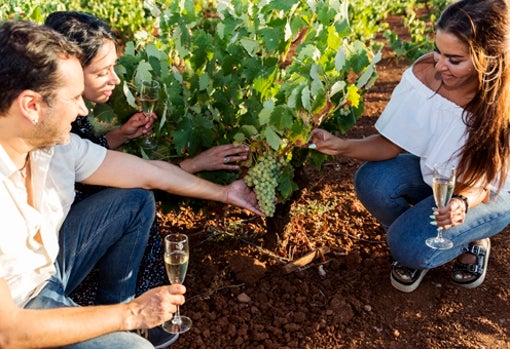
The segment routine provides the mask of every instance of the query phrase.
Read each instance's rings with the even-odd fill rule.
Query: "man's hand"
[[[264,216],[264,213],[260,210],[257,199],[255,194],[246,184],[243,180],[236,180],[226,187],[226,195],[225,202],[234,205],[247,209],[251,211],[260,216]]]

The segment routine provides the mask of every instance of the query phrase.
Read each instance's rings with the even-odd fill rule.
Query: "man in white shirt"
[[[166,162],[145,160],[124,153],[111,151],[70,134],[71,122],[79,115],[87,115],[87,110],[81,96],[84,88],[79,48],[48,28],[25,22],[4,22],[0,27],[0,184],[0,219],[4,227],[0,232],[0,347],[7,347],[138,348],[154,348],[149,342],[129,331],[153,328],[172,317],[176,305],[184,302],[185,287],[176,285],[158,287],[134,299],[136,275],[144,250],[155,211],[154,199],[149,189],[160,189],[174,194],[233,204],[261,215],[254,195],[242,180],[227,186],[220,186],[189,174]],[[101,286],[99,297],[114,305],[79,307],[68,296],[100,259],[110,276]],[[85,206],[73,205],[75,182],[115,187]]]

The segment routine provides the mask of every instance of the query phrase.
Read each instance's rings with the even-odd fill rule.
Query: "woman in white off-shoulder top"
[[[366,161],[358,170],[355,177],[356,191],[361,202],[381,223],[387,232],[387,240],[394,260],[390,276],[392,285],[404,292],[413,292],[429,270],[454,260],[451,273],[451,281],[460,286],[471,288],[479,286],[485,279],[490,251],[490,237],[502,231],[510,222],[510,180],[508,176],[510,149],[510,122],[508,115],[510,108],[510,18],[508,4],[502,0],[462,0],[451,4],[443,12],[436,25],[435,51],[422,57],[406,70],[389,103],[375,125],[378,133],[362,139],[341,139],[322,129],[315,129],[311,141],[315,150],[328,154],[355,158]],[[437,163],[457,167],[457,181],[454,196],[446,207],[437,210],[432,193],[432,170]],[[453,248],[444,250],[432,249],[425,244],[426,238],[434,236],[438,226],[445,228],[443,235],[454,242]]]

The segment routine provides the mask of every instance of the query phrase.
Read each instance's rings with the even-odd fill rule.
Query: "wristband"
[[[460,194],[454,194],[453,193],[452,198],[456,198],[460,199],[464,202],[465,206],[465,213],[467,214],[469,207],[469,203],[467,197],[464,196]]]

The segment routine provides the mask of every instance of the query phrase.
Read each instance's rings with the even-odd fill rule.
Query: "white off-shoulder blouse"
[[[425,183],[432,184],[432,169],[436,164],[443,167],[457,166],[459,160],[459,152],[467,139],[466,126],[463,121],[463,108],[448,100],[426,86],[416,77],[411,66],[403,74],[400,82],[394,90],[387,106],[377,121],[375,126],[379,133],[406,151],[419,157],[422,175]],[[508,178],[502,190],[510,190],[510,183]]]

